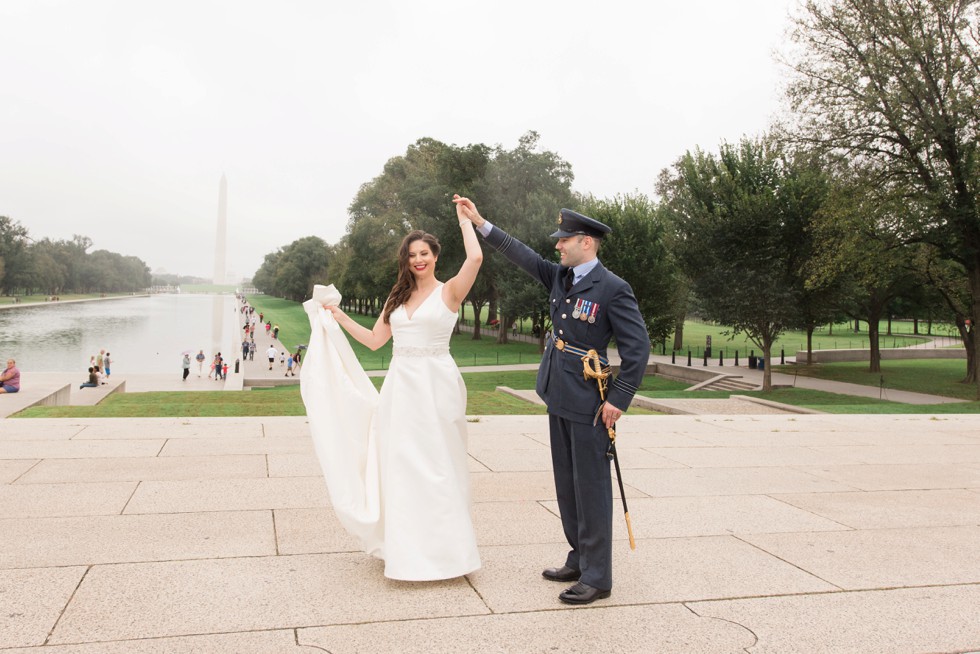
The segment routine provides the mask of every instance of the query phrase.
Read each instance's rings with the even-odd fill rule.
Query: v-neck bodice
[[[402,305],[391,314],[390,321],[395,350],[401,347],[425,348],[432,351],[448,352],[449,340],[457,318],[456,313],[450,310],[442,299],[442,288],[444,284],[440,283],[422,302],[409,317],[406,305]]]

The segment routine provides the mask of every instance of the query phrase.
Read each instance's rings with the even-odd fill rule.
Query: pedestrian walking
[[[182,364],[183,372],[182,381],[186,381],[187,377],[189,376],[191,361],[189,354],[184,354]]]

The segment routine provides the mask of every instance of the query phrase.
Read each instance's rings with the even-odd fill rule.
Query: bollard
[[[735,352],[734,364],[735,368],[739,366],[739,352],[737,349]]]
[[[691,352],[692,351],[688,350],[687,363],[687,365],[689,368],[692,364],[692,357]]]
[[[706,367],[708,366],[708,354],[706,350],[703,356],[703,366]]]
[[[672,354],[671,361],[672,364],[676,364],[676,352],[672,350]]]
[[[785,354],[783,349],[781,349],[780,356],[780,362],[781,364],[785,364]]]
[[[724,353],[720,351],[719,356],[719,366],[722,367],[724,366]]]
[[[239,373],[239,369],[240,363],[239,359],[236,358],[234,367],[234,371],[236,374]]]

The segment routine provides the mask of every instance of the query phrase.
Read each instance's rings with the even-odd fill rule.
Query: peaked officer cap
[[[559,229],[550,236],[554,238],[564,238],[579,235],[586,235],[596,238],[601,238],[612,231],[610,227],[596,220],[571,210],[563,208],[560,212],[558,220]]]

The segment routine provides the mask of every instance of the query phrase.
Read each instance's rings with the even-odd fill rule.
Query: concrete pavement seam
[[[71,603],[74,599],[81,585],[93,567],[92,565],[87,565],[84,572],[67,600],[59,613],[58,617],[53,624],[46,637],[41,647],[49,645],[50,640]]]
[[[745,630],[751,635],[753,640],[752,644],[742,650],[748,653],[759,644],[760,640],[757,634],[748,626],[735,621],[713,616],[702,615],[695,611],[686,601],[681,605],[700,619],[716,620],[722,622],[734,625]]]
[[[817,574],[806,569],[797,564],[792,562],[749,541],[734,533],[730,535],[737,540],[759,551],[796,569],[841,591],[845,590],[841,586],[821,577]],[[835,592],[833,591],[816,591],[817,593],[828,592]],[[856,531],[852,529],[848,531]],[[798,593],[801,594],[808,594],[806,593]]]

